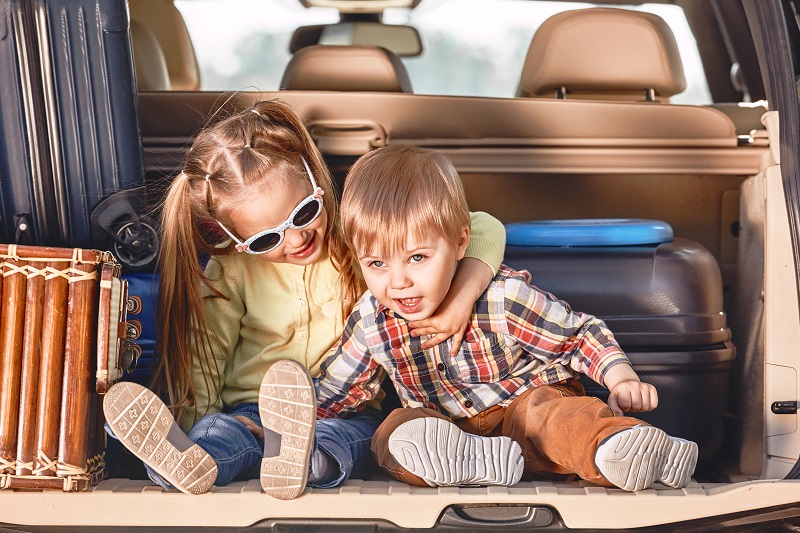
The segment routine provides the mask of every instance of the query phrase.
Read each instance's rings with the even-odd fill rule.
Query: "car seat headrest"
[[[536,32],[531,42],[518,87],[517,96],[528,97],[555,97],[615,100],[662,100],[684,91],[686,84],[681,61],[674,35],[664,20],[656,15],[642,12],[616,8],[589,8],[562,12],[546,20]]]
[[[281,90],[357,91],[394,92],[412,93],[411,82],[406,69],[399,57],[392,52],[379,46],[363,45],[356,46],[324,45],[313,45],[299,50],[293,55],[285,70],[280,86]]]

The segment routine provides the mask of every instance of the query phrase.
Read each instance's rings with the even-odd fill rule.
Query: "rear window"
[[[523,0],[424,0],[414,9],[388,9],[382,19],[387,24],[408,24],[417,28],[422,38],[424,50],[421,56],[402,58],[409,72],[415,93],[424,94],[499,97],[514,97],[530,40],[541,23],[558,12],[601,5],[570,2],[530,2]],[[278,89],[283,72],[290,58],[289,43],[294,29],[302,25],[333,23],[339,20],[339,13],[333,8],[305,8],[296,0],[175,0],[175,4],[182,13],[193,41],[201,71],[202,89],[218,91],[273,91]],[[645,4],[634,8],[659,15],[668,23],[676,37],[685,71],[687,90],[671,98],[673,103],[710,104],[711,99],[696,44],[682,9],[677,5]]]

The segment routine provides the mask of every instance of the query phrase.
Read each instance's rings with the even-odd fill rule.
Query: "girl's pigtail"
[[[201,285],[205,280],[203,271],[198,261],[198,242],[201,238],[196,228],[189,194],[190,178],[182,172],[171,184],[163,206],[161,226],[162,238],[159,260],[160,281],[158,299],[158,323],[164,325],[159,331],[157,347],[160,355],[153,378],[153,388],[158,393],[167,395],[175,416],[179,419],[183,408],[195,402],[196,393],[193,382],[194,363],[192,345],[193,339],[197,349],[201,371],[207,376],[210,350],[208,336],[205,332],[202,304]]]

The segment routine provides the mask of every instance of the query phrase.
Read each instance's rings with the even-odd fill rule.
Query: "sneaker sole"
[[[262,459],[260,479],[264,492],[275,498],[287,500],[295,498],[302,494],[306,486],[316,421],[316,401],[314,387],[308,372],[300,363],[290,360],[282,360],[273,364],[266,373],[261,384],[259,398],[259,411],[263,427],[281,435],[279,455]]]
[[[614,485],[627,491],[639,491],[651,486],[662,474],[667,460],[667,454],[671,447],[671,439],[664,431],[652,426],[636,426],[612,435],[598,447],[595,458],[595,464],[602,475]]]
[[[473,485],[491,485],[510,486],[518,483],[523,473],[524,463],[519,444],[506,437],[482,437],[466,433],[449,421],[437,418],[419,418],[401,424],[392,433],[389,440],[389,451],[402,467],[434,486]]]
[[[184,435],[164,403],[151,391],[133,382],[121,382],[112,386],[105,395],[103,401],[104,414],[108,423],[121,443],[137,457],[149,466],[176,488],[187,494],[201,494],[209,491],[217,478],[217,465],[207,452],[197,445],[185,446],[170,441],[170,432],[179,431]]]
[[[661,475],[656,481],[670,488],[682,488],[687,486],[695,469],[698,457],[698,445],[694,442],[674,437],[670,437],[670,446],[667,452],[667,457]]]

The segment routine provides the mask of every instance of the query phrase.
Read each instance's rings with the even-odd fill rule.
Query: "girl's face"
[[[313,192],[311,183],[307,178],[305,182],[295,179],[278,180],[273,186],[254,190],[254,194],[247,199],[240,209],[236,211],[233,229],[241,241],[266,229],[278,227],[285,222],[299,204]],[[308,225],[300,229],[289,228],[285,230],[283,241],[274,249],[259,255],[262,259],[276,263],[286,263],[304,266],[314,263],[323,255],[325,245],[324,237],[327,226],[326,210],[324,206],[318,216]]]

